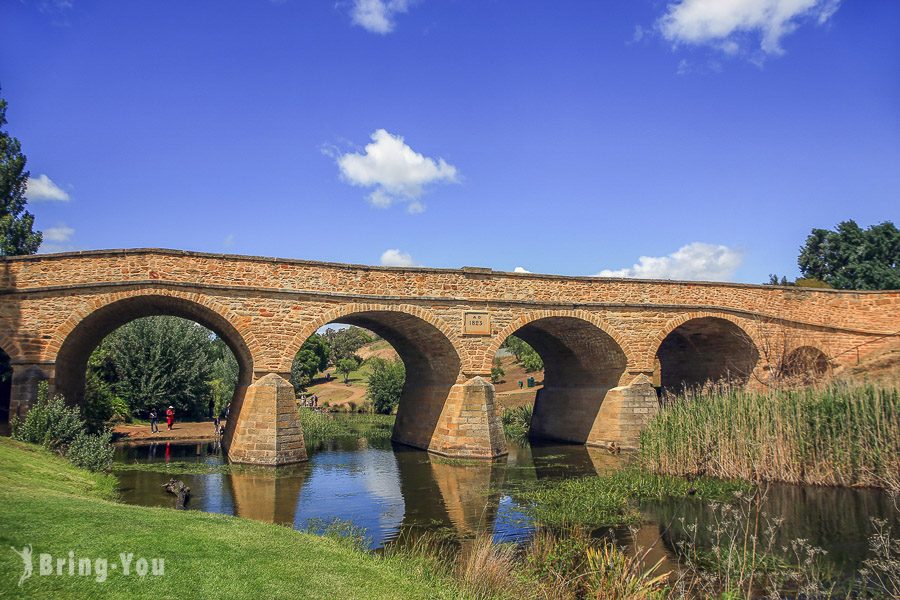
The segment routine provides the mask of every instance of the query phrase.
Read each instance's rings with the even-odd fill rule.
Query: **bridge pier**
[[[639,449],[640,433],[643,428],[659,411],[659,402],[652,380],[646,374],[640,373],[629,385],[612,388],[605,396],[592,426],[586,444],[593,446],[608,446],[614,444],[623,449]]]
[[[308,460],[293,387],[283,376],[270,372],[249,385],[242,400],[232,407],[234,424],[228,423],[229,431],[225,441],[227,453],[231,462],[260,465],[277,466],[301,462]]]
[[[481,377],[477,376],[463,383],[452,386],[427,449],[432,452],[447,456],[465,458],[493,458],[507,454],[507,448],[501,420],[495,404],[493,385]]]

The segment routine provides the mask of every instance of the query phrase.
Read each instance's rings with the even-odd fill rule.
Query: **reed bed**
[[[645,429],[641,437],[641,460],[645,467],[660,473],[674,475],[705,475],[754,481],[775,481],[824,485],[877,487],[900,491],[900,393],[897,389],[867,385],[832,384],[824,387],[800,389],[777,389],[761,392],[752,392],[723,388],[708,388],[666,401],[659,415]]]

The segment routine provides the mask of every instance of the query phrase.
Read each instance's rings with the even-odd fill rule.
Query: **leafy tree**
[[[491,371],[491,379],[492,383],[500,383],[505,375],[505,371],[503,370],[501,361],[499,357],[495,357]]]
[[[508,349],[516,358],[516,362],[521,363],[526,372],[531,372],[543,370],[543,361],[535,350],[525,341],[511,334],[504,342],[501,347]]]
[[[193,322],[175,317],[159,316],[136,319],[110,334],[108,344],[110,359],[115,366],[116,380],[112,389],[128,403],[132,411],[143,412],[152,407],[174,406],[180,417],[199,418],[206,416],[209,396],[208,382],[213,378],[213,367],[210,360],[209,349],[212,339],[211,332]]]
[[[291,381],[297,393],[306,387],[317,373],[323,371],[327,368],[330,352],[329,344],[324,337],[314,333],[302,346],[293,360],[291,370]]]
[[[543,370],[544,366],[542,359],[532,348],[530,351],[523,354],[521,363],[522,363],[524,369],[527,373],[539,371]]]
[[[832,286],[822,280],[810,277],[798,278],[793,281],[789,281],[784,275],[780,279],[776,274],[771,274],[768,282],[763,285],[769,285],[792,286],[811,288],[832,288]]]
[[[34,254],[38,249],[42,241],[42,233],[33,230],[34,216],[25,210],[26,202],[25,195],[29,173],[25,168],[27,159],[21,151],[20,142],[1,128],[7,124],[6,115],[7,102],[0,97],[0,255],[11,255]]]
[[[326,331],[326,340],[330,347],[330,362],[336,366],[344,359],[354,357],[356,352],[363,346],[373,341],[371,336],[364,330],[353,326],[339,330],[330,329]]]
[[[525,341],[511,334],[503,343],[501,347],[505,348],[515,356],[516,362],[520,362],[523,354],[524,353],[532,348]]]
[[[368,399],[372,402],[375,412],[382,414],[391,414],[398,406],[405,380],[405,368],[403,362],[399,360],[387,360],[379,358],[370,359],[371,369],[368,379],[368,388],[367,393]]]
[[[211,341],[208,353],[211,364],[211,377],[208,383],[210,397],[214,415],[224,416],[225,407],[232,401],[239,376],[239,366],[233,353],[226,343],[221,338],[217,337]]]
[[[99,431],[103,429],[106,422],[116,417],[126,421],[131,421],[131,413],[127,402],[115,395],[112,384],[116,380],[115,367],[110,355],[108,338],[105,338],[89,357],[86,374],[84,403],[83,412],[88,428],[92,431]]]
[[[798,263],[804,277],[819,279],[838,289],[882,290],[887,289],[900,289],[900,231],[889,221],[864,229],[860,228],[852,219],[839,224],[834,231],[823,229],[813,229],[801,250]]]
[[[357,357],[347,357],[339,360],[336,366],[337,371],[344,376],[344,383],[349,384],[349,374],[358,368],[360,364]]]

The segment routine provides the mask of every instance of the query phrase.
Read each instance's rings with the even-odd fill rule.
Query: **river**
[[[308,447],[309,462],[279,469],[244,468],[211,473],[176,475],[192,489],[189,509],[240,516],[302,529],[315,529],[338,518],[364,529],[373,550],[423,531],[437,531],[456,539],[468,539],[487,531],[498,541],[526,542],[534,528],[517,499],[517,491],[537,481],[601,474],[622,466],[627,458],[611,455],[607,451],[575,445],[511,445],[508,457],[491,462],[449,460],[383,440],[342,437]],[[790,485],[770,485],[764,508],[770,519],[781,521],[775,534],[777,546],[787,547],[798,538],[825,550],[828,566],[842,573],[854,573],[867,554],[867,541],[873,530],[872,518],[885,519],[896,534],[900,532],[898,497],[879,490],[830,488]],[[161,488],[169,478],[164,463],[185,462],[216,466],[227,464],[216,442],[161,442],[119,445],[116,456],[122,501],[137,505],[171,507],[174,499]],[[689,536],[689,524],[709,522],[718,515],[709,504],[690,497],[642,504],[643,524],[635,529],[620,528],[614,532],[623,542],[656,547],[655,554],[672,561],[679,540]],[[160,470],[147,470],[149,462],[158,465]],[[141,468],[129,469],[128,464],[139,464]]]

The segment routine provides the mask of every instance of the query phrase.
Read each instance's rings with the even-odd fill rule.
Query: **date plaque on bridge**
[[[490,315],[486,312],[464,312],[463,335],[475,335],[486,336],[491,334],[490,323]]]

